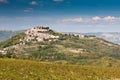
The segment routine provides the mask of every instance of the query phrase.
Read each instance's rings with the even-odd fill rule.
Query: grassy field
[[[0,59],[0,80],[120,80],[120,68],[108,67],[103,67],[87,66],[74,65],[60,64],[56,64],[41,62],[26,60],[7,59]]]

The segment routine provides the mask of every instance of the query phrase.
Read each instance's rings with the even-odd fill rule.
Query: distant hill
[[[98,38],[94,36],[88,35],[73,34],[59,33],[52,30],[48,27],[39,26],[34,28],[33,28],[26,31],[17,35],[12,37],[9,39],[5,41],[0,43],[0,51],[2,55],[0,56],[3,57],[13,58],[20,59],[24,59],[41,61],[48,62],[56,63],[69,64],[89,65],[99,66],[103,66],[116,67],[120,66],[120,46],[111,42],[109,42],[101,38]]]
[[[106,32],[102,33],[104,32],[100,32],[98,33],[85,33],[85,35],[95,35],[97,37],[102,38],[108,41],[112,42],[116,44],[120,44],[120,33],[116,32]]]
[[[4,41],[12,37],[12,36],[16,36],[15,35],[20,33],[24,31],[0,31],[0,42],[3,41]]]

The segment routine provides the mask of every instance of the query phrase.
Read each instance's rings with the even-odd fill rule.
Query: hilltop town
[[[30,29],[25,32],[26,36],[24,40],[28,42],[33,41],[38,41],[39,42],[50,39],[58,39],[59,37],[60,36],[55,36],[51,34],[47,33],[52,30],[49,29],[49,27],[38,26],[34,28],[32,28]]]
[[[48,27],[40,26],[38,26],[27,30],[24,32],[23,33],[23,34],[15,36],[12,37],[15,37],[10,39],[14,39],[11,41],[16,44],[12,44],[11,47],[9,44],[5,44],[9,46],[6,46],[0,50],[0,54],[6,54],[7,52],[10,48],[10,47],[15,48],[19,47],[20,46],[25,45],[29,43],[34,43],[46,41],[56,41],[62,39],[60,38],[64,38],[60,36],[62,35],[63,36],[67,36],[71,37],[69,36],[77,37],[82,39],[86,38],[93,39],[96,37],[87,37],[84,35],[80,34],[66,33],[61,33],[55,32]],[[20,36],[18,37],[23,36],[22,38],[17,38],[17,42],[16,40],[16,37]],[[11,45],[11,42],[10,43]]]
[[[19,40],[22,41],[26,42],[25,41],[27,42],[32,42],[30,41],[35,42],[41,42],[46,40],[50,41],[54,40],[55,41],[59,39],[60,37],[61,36],[57,35],[56,36],[50,33],[51,32],[53,32],[49,27],[39,26],[32,28],[26,31],[25,32],[26,36],[25,36],[24,40]],[[76,34],[66,33],[61,33],[59,34],[65,35],[74,36],[78,36],[80,38],[84,38],[85,36],[80,34]]]

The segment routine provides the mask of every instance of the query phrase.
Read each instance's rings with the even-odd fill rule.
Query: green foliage
[[[6,55],[3,56],[6,58],[17,58],[16,55],[16,54],[8,52],[7,51]]]
[[[95,36],[88,36],[84,38],[79,38],[79,36],[64,34],[57,33],[51,30],[46,33],[52,34],[58,36],[60,36],[60,39],[55,41],[53,40],[54,41],[45,40],[47,41],[32,43],[34,42],[24,42],[27,44],[23,45],[16,45],[17,49],[15,48],[11,48],[10,46],[17,44],[19,44],[19,40],[24,38],[25,36],[25,34],[24,33],[17,35],[6,41],[2,43],[0,43],[0,47],[2,48],[9,47],[9,51],[7,52],[14,54],[15,58],[20,59],[27,59],[41,61],[57,63],[77,64],[82,65],[87,65],[104,66],[102,65],[109,66],[120,66],[120,46],[118,45],[116,45],[102,39],[94,37]],[[112,59],[107,59],[110,58]],[[91,38],[92,37],[94,38]]]
[[[22,39],[26,36],[24,35],[26,34],[22,33],[20,34],[19,34],[15,36],[14,36],[11,38],[5,41],[0,43],[0,48],[4,48],[14,45],[18,44],[20,41],[20,39]]]
[[[6,53],[6,55],[4,55],[8,58],[11,58],[12,53]]]
[[[3,41],[4,41],[10,38],[11,37],[16,35],[24,31],[0,31],[0,42]]]
[[[4,55],[0,54],[0,58],[3,58],[3,56]]]
[[[116,80],[120,79],[120,73],[119,75],[120,69],[120,68],[116,68],[102,67],[84,66],[72,65],[56,64],[47,63],[43,62],[38,62],[23,60],[6,59],[0,59],[0,80]]]
[[[7,47],[8,49],[6,54],[4,55],[0,54],[0,80],[109,80],[120,79],[120,73],[119,75],[120,69],[120,59],[120,46],[109,42],[99,38],[97,38],[94,36],[85,36],[85,38],[79,38],[79,36],[64,34],[57,33],[51,30],[46,33],[61,37],[57,40],[53,41],[55,40],[50,41],[48,40],[41,42],[37,42],[35,43],[31,41],[32,42],[23,42],[27,44],[23,45],[15,45],[20,43],[20,38],[22,41],[26,35],[22,33],[11,38],[5,41],[0,43],[0,49],[6,48]],[[3,58],[15,58],[13,59],[1,59]],[[26,61],[28,60],[36,60],[34,61]],[[18,60],[19,59],[27,59],[25,60]],[[35,61],[39,61],[40,62],[35,62]],[[17,60],[13,60],[16,59],[18,59]],[[75,65],[70,65],[73,64]]]

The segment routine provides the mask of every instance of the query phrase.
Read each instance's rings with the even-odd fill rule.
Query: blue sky
[[[38,25],[50,26],[53,29],[57,31],[66,32],[120,32],[120,0],[0,0],[0,30],[19,30],[26,29],[37,26]]]

